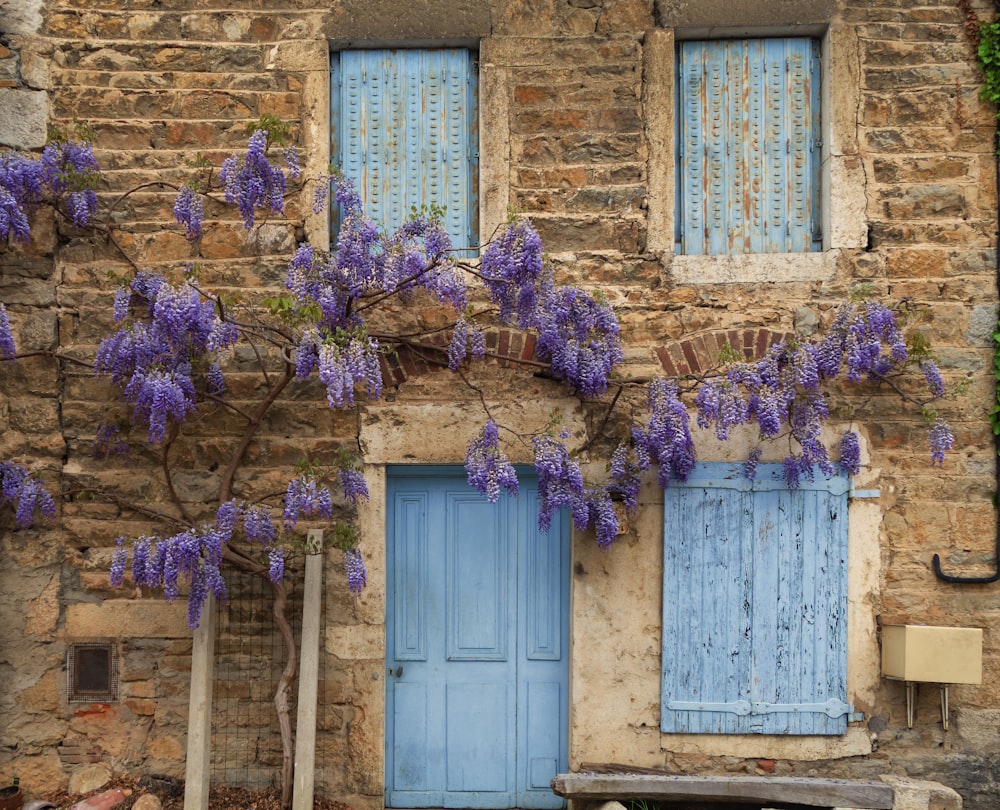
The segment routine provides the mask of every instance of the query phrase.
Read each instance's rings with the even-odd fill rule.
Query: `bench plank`
[[[769,802],[801,805],[809,807],[848,807],[869,810],[892,810],[895,791],[885,783],[811,777],[711,776],[654,775],[650,774],[559,774],[550,781],[553,792],[568,799],[587,800],[619,800],[639,799],[669,801],[702,801],[722,800],[732,803],[760,804]]]

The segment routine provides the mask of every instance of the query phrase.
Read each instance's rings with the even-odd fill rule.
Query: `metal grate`
[[[67,650],[67,694],[69,702],[78,703],[111,703],[119,701],[119,673],[117,644],[113,642],[75,643]]]

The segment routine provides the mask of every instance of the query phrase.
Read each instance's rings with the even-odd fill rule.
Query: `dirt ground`
[[[177,780],[145,777],[141,779],[120,778],[89,794],[71,796],[64,791],[56,791],[35,797],[52,803],[60,810],[64,810],[86,798],[117,788],[122,789],[128,798],[115,810],[128,810],[144,794],[153,793],[161,800],[163,810],[183,810],[183,783]],[[209,810],[281,810],[279,790],[252,791],[241,788],[220,786],[211,788]],[[317,797],[314,802],[313,810],[351,810],[349,805]]]

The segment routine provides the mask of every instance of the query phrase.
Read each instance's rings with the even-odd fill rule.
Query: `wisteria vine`
[[[240,343],[277,345],[287,369],[285,380],[319,380],[331,409],[354,408],[361,393],[372,401],[382,397],[384,355],[408,343],[404,336],[379,334],[370,316],[384,303],[431,299],[452,317],[447,341],[435,343],[442,364],[456,372],[487,355],[484,324],[490,321],[534,332],[537,354],[555,379],[580,398],[595,399],[629,384],[612,376],[623,357],[618,320],[608,302],[576,286],[559,284],[530,221],[514,217],[485,248],[477,266],[456,259],[449,236],[435,211],[419,213],[388,234],[366,214],[352,182],[336,175],[317,178],[312,210],[319,214],[328,202],[338,207],[339,231],[331,252],[302,243],[288,264],[281,293],[265,302],[266,313],[238,319],[226,299],[201,288],[193,271],[181,279],[139,269],[114,295],[115,331],[98,346],[93,370],[111,381],[129,410],[125,422],[145,431],[148,444],[164,449],[202,408],[226,406],[226,360]],[[860,438],[853,429],[842,432],[832,455],[821,435],[832,414],[825,390],[831,381],[884,384],[916,364],[930,401],[946,394],[941,372],[928,354],[911,358],[893,311],[876,301],[843,304],[821,339],[776,343],[756,362],[730,362],[702,379],[654,379],[645,385],[645,415],[633,420],[612,454],[604,480],[587,482],[581,463],[587,456],[564,429],[523,437],[489,419],[469,443],[465,461],[468,483],[492,502],[519,491],[518,477],[501,438],[531,446],[538,483],[540,528],[547,530],[556,511],[567,509],[577,530],[593,530],[602,549],[618,537],[620,510],[636,512],[641,481],[655,467],[660,486],[685,480],[697,463],[691,422],[726,442],[739,427],[755,425],[759,439],[750,451],[743,471],[752,480],[766,441],[788,440],[783,472],[789,488],[838,468],[852,475],[860,471]],[[311,465],[299,471],[280,495],[255,504],[225,492],[213,518],[172,534],[118,541],[111,572],[113,584],[124,583],[130,555],[132,581],[176,598],[182,581],[189,584],[189,621],[196,626],[207,597],[226,598],[220,568],[238,540],[258,550],[261,568],[274,583],[283,579],[287,553],[305,521],[330,523],[369,497],[364,476],[351,460],[342,460],[324,473]],[[32,213],[42,204],[56,205],[78,228],[95,221],[99,171],[89,143],[50,143],[38,158],[11,152],[0,155],[0,240],[28,241]],[[183,186],[176,196],[172,214],[190,241],[201,239],[208,198],[234,205],[247,231],[284,209],[284,197],[302,177],[295,149],[281,149],[282,166],[272,159],[279,139],[263,122],[250,133],[247,150],[222,162],[217,186]],[[38,480],[20,465],[0,461],[1,505],[13,508],[18,528],[30,526],[38,515],[54,517],[56,504]],[[339,533],[349,591],[360,594],[368,579],[356,536],[346,528]],[[943,419],[930,420],[931,464],[940,464],[955,440]],[[0,303],[0,361],[13,361],[17,353],[7,309]],[[117,421],[99,429],[97,445],[128,451]]]

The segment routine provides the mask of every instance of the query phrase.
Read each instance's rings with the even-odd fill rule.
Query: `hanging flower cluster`
[[[356,549],[346,550],[344,558],[346,575],[349,590],[352,594],[357,595],[361,593],[367,583],[367,574],[365,565],[361,553]]]
[[[623,359],[617,320],[610,306],[578,287],[555,285],[551,271],[543,263],[541,241],[530,221],[519,219],[510,223],[484,251],[481,268],[485,286],[498,310],[498,319],[503,323],[538,331],[536,350],[539,357],[550,362],[553,376],[564,381],[575,392],[584,397],[597,397],[606,390],[612,367]]]
[[[468,483],[482,494],[492,503],[497,503],[502,488],[512,495],[518,495],[518,483],[516,473],[513,466],[505,454],[500,450],[498,427],[491,418],[468,447],[465,462]]]
[[[511,222],[483,252],[481,268],[485,286],[493,301],[498,307],[498,320],[503,324],[512,324],[522,328],[535,328],[538,289],[543,273],[543,253],[541,240],[535,229],[527,219],[518,219]]]
[[[268,557],[270,579],[276,583],[281,581],[284,573],[284,550],[276,542],[276,534],[270,512],[267,508],[231,499],[219,507],[213,524],[187,530],[165,537],[142,536],[131,543],[132,578],[139,587],[162,588],[166,599],[173,601],[179,596],[181,582],[189,582],[188,619],[190,627],[198,627],[205,601],[211,593],[221,602],[227,598],[226,586],[220,570],[225,547],[242,528],[242,536],[252,544],[261,546]],[[118,538],[112,562],[110,578],[113,586],[120,587],[123,583],[129,555],[126,538]]]
[[[16,346],[13,337],[7,312],[4,304],[0,301],[0,360],[14,360],[16,357]]]
[[[784,458],[784,475],[787,486],[795,489],[803,479],[812,480],[816,469],[829,476],[835,471],[820,435],[830,413],[821,383],[842,375],[851,382],[878,381],[905,368],[908,358],[907,349],[894,312],[876,301],[843,305],[838,311],[830,329],[818,343],[774,344],[757,363],[735,363],[722,376],[704,381],[699,388],[695,402],[699,427],[713,428],[719,441],[727,440],[731,427],[756,422],[762,438],[773,438],[787,431],[799,449]],[[857,436],[850,431],[841,438],[839,468],[848,473],[857,472],[861,461]],[[941,421],[931,429],[932,462],[943,460],[943,452],[951,447],[951,433]],[[919,366],[933,398],[944,394],[944,384],[935,362],[925,359]],[[759,454],[747,466],[747,474],[752,477]]]
[[[271,163],[267,156],[268,145],[268,130],[256,129],[250,137],[246,154],[242,157],[232,155],[224,161],[220,171],[220,178],[224,185],[224,195],[227,203],[237,206],[245,228],[249,231],[254,228],[257,209],[268,210],[273,213],[281,213],[284,209],[284,195],[287,189],[287,181],[284,171]],[[285,150],[285,158],[292,178],[299,176],[298,160],[294,150]],[[190,233],[191,225],[186,221],[180,220],[187,224]]]
[[[32,526],[38,513],[49,519],[56,517],[55,502],[40,480],[31,475],[24,466],[8,461],[0,461],[0,506],[8,506],[13,508],[16,528],[28,528]]]
[[[820,435],[830,413],[821,382],[842,376],[853,381],[878,381],[904,370],[909,356],[893,312],[877,302],[842,305],[829,332],[817,343],[775,343],[757,363],[732,363],[721,375],[701,381],[693,392],[698,427],[713,430],[719,442],[728,440],[734,427],[756,423],[761,440],[788,434],[796,450],[782,461],[785,484],[794,489],[817,474],[832,475],[836,468]],[[547,530],[555,510],[568,506],[578,529],[593,527],[600,545],[606,548],[617,536],[618,522],[612,503],[618,499],[629,513],[636,512],[641,475],[657,464],[659,485],[667,488],[672,480],[686,480],[696,463],[689,411],[674,380],[656,379],[647,388],[648,421],[632,426],[630,440],[621,443],[612,454],[609,473],[603,485],[589,488],[564,443],[549,436],[534,439],[541,502],[538,525]],[[860,472],[860,439],[849,429],[840,436],[837,466],[848,475]],[[939,420],[930,428],[931,463],[940,464],[955,440],[947,424]],[[470,445],[465,462],[470,482],[484,492],[483,434]],[[932,399],[945,393],[942,377],[934,361],[925,359],[918,364]],[[751,449],[743,469],[747,479],[753,479],[762,454],[760,445]],[[493,457],[503,457],[499,445],[488,448]]]
[[[18,242],[26,243],[30,237],[29,216],[41,205],[45,203],[61,206],[75,227],[85,227],[93,222],[97,212],[97,198],[95,187],[100,177],[100,171],[89,142],[54,141],[46,145],[40,157],[35,159],[17,151],[0,152],[0,241],[13,237]]]
[[[95,372],[108,375],[121,390],[124,401],[133,404],[133,421],[148,424],[150,443],[162,443],[169,422],[181,423],[197,405],[197,390],[194,379],[195,368],[203,367],[206,358],[236,342],[238,334],[234,326],[220,317],[214,301],[206,299],[195,289],[186,285],[174,286],[163,275],[144,270],[135,276],[129,288],[116,296],[115,317],[120,324],[128,318],[128,302],[135,299],[145,303],[141,316],[100,343],[95,360]],[[212,387],[217,389],[219,382],[215,373]]]
[[[204,217],[204,201],[202,196],[198,194],[196,190],[190,186],[184,186],[175,199],[173,213],[176,221],[180,224],[185,226],[186,238],[190,241],[195,241],[201,237]]]

